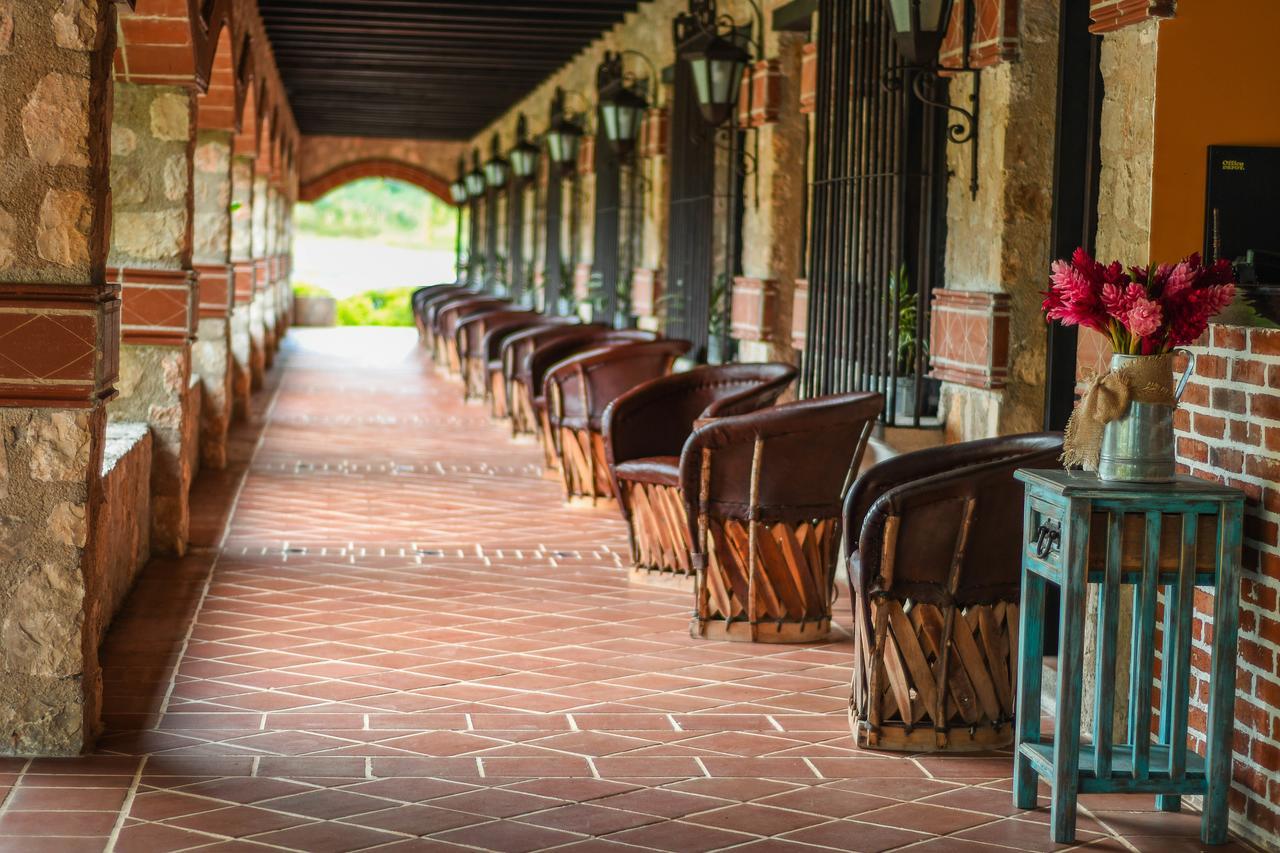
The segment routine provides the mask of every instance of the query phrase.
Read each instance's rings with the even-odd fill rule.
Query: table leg
[[[1029,810],[1037,805],[1038,776],[1027,757],[1021,754],[1020,747],[1022,743],[1038,743],[1040,739],[1040,701],[1043,661],[1043,642],[1045,587],[1045,578],[1023,567],[1019,617],[1019,632],[1015,731],[1014,806]]]
[[[1196,513],[1183,513],[1181,520],[1181,543],[1177,583],[1166,584],[1164,609],[1160,723],[1159,742],[1169,747],[1168,775],[1171,783],[1185,780],[1191,634],[1196,563],[1196,548],[1198,517]],[[1156,796],[1156,807],[1161,811],[1175,812],[1180,810],[1182,797],[1176,793]]]
[[[1054,773],[1051,809],[1052,836],[1057,843],[1072,843],[1075,837],[1076,805],[1079,786],[1079,752],[1083,665],[1082,661],[1086,582],[1086,572],[1091,502],[1087,500],[1070,500],[1063,538],[1063,563],[1058,666],[1058,707],[1055,721],[1053,757]]]
[[[1216,561],[1217,577],[1214,606],[1214,633],[1212,649],[1206,756],[1207,772],[1201,839],[1205,844],[1221,844],[1227,840],[1228,820],[1228,793],[1231,781],[1232,739],[1237,646],[1242,524],[1242,501],[1223,503],[1219,518]]]

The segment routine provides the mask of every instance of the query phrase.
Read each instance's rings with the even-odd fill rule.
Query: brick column
[[[268,178],[263,169],[263,162],[259,159],[253,181],[252,224],[252,257],[254,281],[249,313],[251,386],[255,390],[262,387],[266,366],[266,328],[264,316],[264,299],[262,292],[266,285],[268,209],[269,205],[268,188]]]
[[[5,754],[76,754],[93,740],[102,690],[96,655],[102,580],[95,575],[90,527],[100,504],[105,402],[113,393],[119,336],[119,294],[102,276],[108,242],[108,128],[112,97],[110,63],[114,47],[114,13],[108,0],[89,0],[69,5],[59,0],[0,1],[0,123],[5,141],[0,147],[0,517],[0,720]]]
[[[112,420],[148,422],[153,436],[151,545],[157,553],[184,554],[189,526],[188,496],[198,438],[199,412],[191,384],[197,296],[192,261],[192,235],[194,132],[194,92],[188,87],[115,83],[111,161],[113,224],[108,275],[122,283],[122,333],[120,396],[109,406]]]
[[[232,161],[232,200],[235,207],[231,217],[232,236],[231,251],[233,274],[233,307],[230,324],[232,385],[234,398],[233,411],[241,418],[247,416],[252,384],[251,306],[254,283],[252,220],[255,160],[251,155],[242,154],[237,145]]]
[[[199,278],[198,329],[193,366],[203,385],[200,439],[202,464],[219,470],[226,465],[226,440],[233,404],[231,341],[232,282],[231,253],[231,158],[233,135],[230,131],[206,130],[198,133],[195,160],[195,182],[194,259]]]

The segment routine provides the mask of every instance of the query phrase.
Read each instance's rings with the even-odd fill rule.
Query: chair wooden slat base
[[[535,421],[538,425],[537,435],[544,451],[544,467],[546,471],[558,472],[560,468],[559,456],[557,451],[555,437],[551,429],[547,414],[545,410],[537,413]]]
[[[760,642],[791,643],[820,641],[829,636],[835,559],[841,529],[838,517],[802,522],[751,523],[732,518],[707,517],[704,581],[698,595],[693,630],[695,636]],[[747,615],[752,609],[756,615],[756,625],[752,628]],[[756,599],[754,608],[747,608],[752,596]]]
[[[484,399],[487,386],[487,366],[483,357],[468,356],[463,366],[464,400]]]
[[[974,751],[1008,746],[1014,740],[1014,695],[1018,606],[1005,602],[961,608],[918,603],[906,606],[898,599],[879,595],[870,602],[872,632],[862,622],[854,636],[855,652],[849,720],[859,747],[909,751],[927,750]]]
[[[511,396],[509,408],[513,436],[531,436],[536,434],[538,423],[537,416],[525,385],[520,382],[512,382],[511,387]]]
[[[488,390],[487,395],[490,407],[491,416],[496,419],[506,419],[510,414],[510,409],[508,405],[507,392],[505,379],[501,371],[486,368],[488,373],[487,386]]]
[[[586,429],[577,430],[565,427],[560,429],[559,435],[560,467],[566,498],[613,499],[613,491],[603,436],[601,433]]]
[[[628,519],[631,529],[636,577],[643,575],[655,576],[662,575],[678,578],[693,577],[694,571],[690,555],[691,544],[684,502],[678,486],[673,486],[624,480],[620,483],[630,511]]]

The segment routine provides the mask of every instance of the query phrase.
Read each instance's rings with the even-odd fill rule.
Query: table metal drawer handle
[[[1048,520],[1041,523],[1037,529],[1036,540],[1036,554],[1042,560],[1047,558],[1050,554],[1058,549],[1060,542],[1060,525],[1057,521]]]

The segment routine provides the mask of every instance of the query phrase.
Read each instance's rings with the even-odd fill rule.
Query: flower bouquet
[[[1113,354],[1108,372],[1090,379],[1069,423],[1064,440],[1063,463],[1097,471],[1101,479],[1160,482],[1174,479],[1173,411],[1186,381],[1194,371],[1193,354],[1177,389],[1173,389],[1173,351],[1199,340],[1212,318],[1233,301],[1236,279],[1231,264],[1222,259],[1206,267],[1197,253],[1174,265],[1125,268],[1117,261],[1105,266],[1078,248],[1069,261],[1059,260],[1052,264],[1051,285],[1042,304],[1047,320],[1094,329],[1111,340]]]

